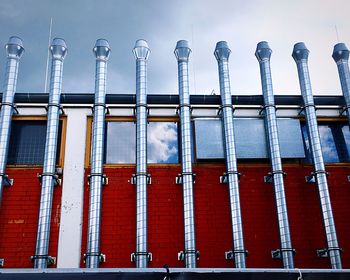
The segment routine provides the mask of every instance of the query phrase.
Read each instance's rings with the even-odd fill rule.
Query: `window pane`
[[[179,163],[178,152],[178,142],[177,123],[173,122],[151,122],[148,124],[147,141],[147,152],[148,156],[147,163]]]
[[[135,123],[131,122],[108,122],[106,127],[107,131],[106,150],[106,164],[121,163],[135,163],[136,158],[135,154],[136,148],[136,127]]]
[[[27,164],[42,165],[44,158],[46,135],[46,121],[13,121],[11,131],[10,141],[8,157],[8,164]],[[61,138],[62,124],[60,123],[58,138],[57,157],[57,163],[59,159]]]

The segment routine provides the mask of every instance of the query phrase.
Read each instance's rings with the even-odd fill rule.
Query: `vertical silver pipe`
[[[227,170],[226,173],[229,190],[233,240],[233,254],[236,268],[246,268],[246,254],[244,244],[241,211],[239,189],[239,180],[237,168],[237,161],[235,147],[232,99],[231,94],[228,62],[231,51],[225,41],[221,41],[216,44],[216,47],[214,54],[218,63],[221,101],[222,105],[222,117],[225,143],[226,165]]]
[[[43,167],[43,172],[41,176],[41,193],[39,213],[36,246],[34,260],[34,268],[46,268],[48,263],[49,258],[48,254],[50,233],[50,227],[52,206],[53,192],[56,174],[55,173],[56,159],[57,143],[59,126],[60,102],[62,83],[63,62],[67,53],[67,49],[65,41],[59,38],[54,38],[50,47],[52,60],[51,69],[50,87],[48,108],[46,140]]]
[[[176,48],[174,52],[178,62],[178,85],[179,89],[180,111],[181,143],[182,180],[183,188],[184,218],[184,235],[185,249],[184,254],[185,264],[187,268],[195,268],[197,255],[195,237],[194,212],[193,183],[192,160],[191,126],[190,96],[189,91],[189,86],[188,63],[191,50],[187,41],[182,40],[177,42]]]
[[[141,268],[146,268],[148,264],[147,227],[147,185],[148,181],[147,166],[147,61],[150,51],[147,42],[144,40],[137,40],[134,47],[133,52],[136,59],[136,189],[136,250],[135,255],[136,267]]]
[[[332,56],[337,65],[342,91],[346,104],[346,111],[348,119],[349,125],[350,123],[350,74],[348,62],[349,58],[349,50],[344,43],[339,43],[334,46],[334,48]]]
[[[327,249],[330,260],[331,267],[335,269],[341,269],[342,267],[341,260],[336,231],[333,215],[327,180],[325,167],[322,152],[319,133],[317,123],[317,119],[308,67],[308,58],[309,52],[304,43],[296,43],[294,47],[292,55],[296,63],[297,67],[301,92],[303,100],[308,134],[311,150],[314,168],[314,174],[318,188],[325,231],[328,249]]]
[[[17,37],[10,37],[8,42],[5,47],[7,52],[7,58],[4,84],[2,100],[0,114],[0,205],[2,200],[3,187],[5,183],[8,179],[6,173],[5,175],[7,160],[10,137],[12,116],[14,108],[15,108],[14,99],[16,89],[18,70],[19,60],[24,52],[23,43],[21,39]]]
[[[266,134],[269,145],[270,158],[272,169],[271,175],[274,187],[276,206],[278,221],[281,246],[280,250],[284,268],[289,269],[294,268],[293,249],[291,240],[285,191],[284,188],[284,182],[280,149],[277,124],[275,103],[274,98],[270,63],[270,59],[272,51],[269,46],[265,41],[258,43],[255,54],[259,62],[260,67],[261,81],[264,100],[264,111]]]
[[[94,110],[92,134],[92,151],[91,164],[90,185],[89,208],[88,228],[87,249],[85,257],[86,265],[87,268],[98,268],[101,259],[100,244],[101,209],[102,203],[103,168],[104,139],[105,129],[105,114],[106,108],[105,103],[107,72],[107,62],[111,51],[108,41],[103,39],[98,39],[93,49],[96,59],[95,90]]]

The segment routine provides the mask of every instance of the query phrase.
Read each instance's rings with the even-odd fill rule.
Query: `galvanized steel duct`
[[[181,153],[182,171],[181,178],[183,186],[184,219],[184,234],[185,250],[183,251],[186,268],[195,268],[197,255],[195,237],[194,207],[193,186],[194,180],[192,168],[192,154],[191,131],[191,114],[190,101],[189,86],[188,63],[191,50],[187,41],[183,40],[177,42],[176,48],[174,52],[178,62],[178,80],[180,108],[181,147]]]
[[[104,182],[103,171],[104,140],[105,130],[105,119],[106,107],[105,103],[106,91],[107,69],[107,62],[111,51],[108,41],[103,39],[98,39],[93,49],[96,59],[95,88],[94,113],[93,119],[92,138],[91,167],[91,172],[89,178],[90,187],[89,204],[88,232],[87,245],[87,250],[85,256],[86,268],[98,268],[102,257],[100,250],[100,237],[101,217],[102,195],[102,187]]]
[[[17,37],[10,37],[8,42],[5,47],[7,52],[7,60],[2,100],[0,114],[0,205],[2,200],[3,187],[5,184],[9,186],[9,179],[5,173],[6,169],[7,160],[10,137],[12,116],[14,108],[15,108],[14,99],[16,89],[18,70],[19,60],[24,52],[23,43],[21,39]]]
[[[341,269],[342,267],[340,252],[333,215],[330,197],[328,187],[327,176],[324,163],[321,146],[319,133],[317,123],[316,111],[314,103],[308,67],[308,59],[309,51],[303,42],[294,45],[294,47],[292,55],[296,63],[298,72],[300,88],[303,99],[305,115],[306,119],[307,129],[314,167],[314,177],[318,186],[320,200],[327,243],[328,248],[326,248],[330,261],[332,269]]]
[[[150,51],[147,42],[144,40],[137,40],[134,47],[133,52],[136,59],[136,172],[135,176],[136,180],[136,250],[134,254],[137,268],[145,268],[148,266],[149,256],[147,241],[147,186],[148,182],[147,165],[147,61]]]
[[[59,128],[60,102],[60,98],[62,83],[63,62],[67,53],[67,49],[65,41],[59,38],[54,38],[50,47],[52,60],[51,69],[50,87],[48,108],[46,140],[43,167],[43,172],[41,176],[41,194],[36,244],[35,255],[33,256],[35,268],[46,268],[50,259],[48,255],[50,232],[50,227],[52,207],[53,193],[54,184],[57,180],[57,176],[55,172],[56,161],[57,143]]]
[[[277,124],[275,103],[274,98],[270,63],[270,59],[272,51],[269,46],[268,43],[263,41],[258,43],[255,54],[259,62],[260,67],[261,81],[264,100],[264,113],[266,133],[269,145],[270,158],[272,169],[271,176],[274,187],[277,214],[278,220],[280,239],[281,244],[280,253],[283,263],[284,268],[289,269],[295,268],[294,267],[293,251],[290,232],[287,207],[284,186],[284,182],[280,149]]]
[[[334,48],[332,56],[337,65],[342,91],[346,104],[346,112],[348,117],[349,125],[350,123],[350,74],[348,62],[349,58],[349,50],[344,43],[339,43],[334,46]]]
[[[233,255],[236,268],[246,268],[246,253],[244,245],[243,234],[239,189],[239,175],[237,169],[237,161],[235,147],[233,119],[233,112],[232,99],[230,89],[229,69],[228,62],[231,51],[225,41],[221,41],[216,44],[216,47],[214,54],[218,63],[221,101],[222,105],[221,110],[223,125],[223,129],[225,144],[226,164],[227,169],[226,174],[229,189],[229,193],[231,214],[233,241]]]

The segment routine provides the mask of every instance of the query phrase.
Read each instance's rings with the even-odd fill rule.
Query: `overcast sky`
[[[227,40],[232,51],[230,59],[230,70],[232,94],[261,94],[261,89],[258,63],[254,55],[257,42],[264,40],[268,41],[273,51],[271,63],[275,94],[300,94],[295,64],[291,56],[294,43],[304,41],[311,52],[309,63],[314,94],[341,94],[336,66],[331,57],[333,46],[337,42],[336,25],[338,30],[339,40],[350,46],[350,0],[254,0],[248,1],[226,0],[205,1],[161,0],[106,0],[102,1],[92,0],[0,0],[0,45],[5,45],[10,35],[15,35],[24,39],[25,53],[21,60],[17,92],[44,92],[44,85],[50,17],[53,18],[53,37],[62,37],[67,41],[68,53],[64,65],[63,92],[94,92],[94,67],[95,62],[92,49],[96,39],[103,38],[109,40],[112,50],[108,68],[108,92],[114,94],[135,92],[135,61],[131,52],[136,40],[142,38],[148,41],[151,51],[149,59],[149,93],[177,93],[177,64],[173,53],[177,40],[186,39],[191,43],[192,52],[190,59],[190,74],[191,94],[210,94],[213,90],[219,94],[217,63],[212,53],[218,40]],[[2,83],[4,74],[5,50],[0,51],[0,75]]]

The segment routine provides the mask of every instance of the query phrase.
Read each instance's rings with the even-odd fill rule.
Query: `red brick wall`
[[[33,267],[30,258],[34,254],[36,239],[37,226],[40,198],[40,185],[36,175],[42,172],[41,168],[22,169],[8,168],[7,173],[10,178],[14,178],[14,185],[10,187],[4,187],[3,195],[0,213],[0,257],[5,259],[5,268],[28,268]],[[53,256],[57,256],[58,233],[59,232],[60,214],[61,186],[54,188],[53,209],[51,223],[51,231],[49,249],[49,255]]]

